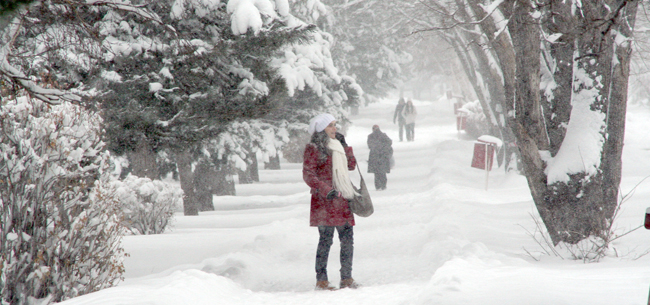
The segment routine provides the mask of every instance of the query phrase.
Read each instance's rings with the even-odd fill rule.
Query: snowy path
[[[261,170],[259,183],[237,186],[238,197],[214,197],[217,211],[204,213],[197,217],[185,217],[178,213],[173,230],[157,236],[130,236],[125,238],[125,249],[131,256],[126,259],[126,281],[116,287],[67,301],[63,304],[420,304],[646,304],[650,280],[650,257],[632,258],[650,248],[650,232],[638,230],[617,242],[617,249],[626,255],[622,258],[609,258],[599,264],[587,264],[540,255],[541,248],[525,232],[535,228],[530,213],[536,215],[525,180],[522,176],[504,173],[502,169],[491,171],[488,191],[485,191],[485,172],[470,167],[473,142],[457,134],[451,104],[445,99],[434,102],[415,102],[419,113],[414,142],[399,142],[396,127],[392,122],[393,100],[361,108],[361,114],[355,117],[345,139],[353,147],[375,204],[375,214],[368,218],[357,218],[353,277],[364,286],[360,289],[329,292],[315,291],[314,258],[318,235],[317,230],[308,226],[309,193],[301,174],[301,164],[282,163],[282,171]],[[627,192],[646,175],[650,174],[649,111],[645,109],[629,117],[629,133],[624,160],[634,160],[636,166],[624,168],[623,192]],[[365,142],[373,124],[378,124],[394,141],[396,167],[388,176],[388,190],[374,191],[372,174],[365,174],[368,151]],[[650,183],[644,183],[626,205],[618,226],[627,229],[640,225],[645,207],[650,205]],[[338,242],[336,238],[330,257],[329,280],[338,285]],[[527,254],[524,248],[541,260],[537,262]],[[359,181],[354,171],[352,181]]]

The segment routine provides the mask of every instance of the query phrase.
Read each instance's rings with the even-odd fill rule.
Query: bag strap
[[[356,166],[358,170],[360,176],[360,180],[363,181],[364,179],[362,175],[359,167],[357,163],[357,166]]]

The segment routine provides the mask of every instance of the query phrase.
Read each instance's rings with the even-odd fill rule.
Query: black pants
[[[341,270],[340,268],[341,280],[351,278],[353,251],[353,226],[348,224],[341,226],[318,226],[320,237],[317,250],[316,259],[316,271],[317,281],[328,281],[327,270],[328,258],[331,246],[333,243],[334,228],[338,231],[339,238],[341,245],[340,258]]]
[[[405,121],[399,120],[398,119],[399,136],[400,143],[402,140],[403,142],[403,137],[405,126]]]
[[[375,179],[374,180],[376,190],[378,190],[385,189],[387,184],[387,174],[385,173],[375,173],[374,176]]]

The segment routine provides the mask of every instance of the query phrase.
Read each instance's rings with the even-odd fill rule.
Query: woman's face
[[[332,121],[324,130],[329,137],[333,139],[335,138],[336,132],[337,131],[336,126],[336,121]]]

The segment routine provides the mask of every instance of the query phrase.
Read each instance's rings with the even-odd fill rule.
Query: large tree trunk
[[[611,70],[612,76],[612,81],[610,85],[610,102],[607,108],[607,121],[606,140],[603,153],[602,164],[605,196],[607,201],[618,201],[619,197],[619,187],[621,179],[622,167],[622,156],[624,137],[629,76],[632,47],[631,41],[625,40],[619,43],[615,42],[614,56],[619,65],[614,65]],[[622,22],[617,22],[617,32],[629,38],[633,37],[633,33],[639,1],[628,1],[622,10],[620,19],[626,21]],[[615,211],[610,208],[606,212],[605,216],[611,219],[614,215]]]
[[[571,3],[557,2],[550,2],[547,12],[542,20],[542,27],[548,36],[561,35],[555,42],[544,42],[545,49],[542,55],[544,82],[541,88],[541,99],[549,141],[549,151],[552,156],[556,155],[564,139],[569,121],[572,108],[571,104],[572,92],[575,42],[577,33],[574,32],[576,21],[571,12]]]
[[[546,164],[542,161],[539,151],[549,149],[541,111],[539,93],[540,75],[540,33],[535,21],[532,17],[532,7],[530,2],[526,0],[513,0],[515,4],[511,19],[508,25],[515,52],[516,66],[515,77],[517,81],[515,86],[516,94],[514,109],[515,116],[511,118],[510,125],[516,138],[523,164],[523,169],[527,179],[532,196],[538,211],[553,241],[559,240],[552,215],[547,200],[547,178],[544,172]],[[508,109],[509,113],[513,109]]]
[[[536,206],[554,244],[562,242],[574,244],[591,236],[606,238],[618,203],[618,190],[621,172],[621,159],[630,50],[628,42],[617,45],[613,32],[628,36],[634,23],[637,2],[615,1],[602,1],[584,2],[579,14],[575,14],[578,26],[570,25],[572,20],[559,18],[558,14],[570,18],[570,8],[560,0],[548,6],[554,23],[544,24],[547,30],[565,30],[566,34],[546,54],[549,71],[557,87],[551,89],[552,95],[539,94],[539,67],[534,67],[540,54],[535,52],[539,45],[537,29],[531,19],[530,4],[524,0],[518,0],[510,25],[510,32],[517,55],[516,122],[513,126],[524,162],[525,171]],[[540,157],[540,152],[548,151],[550,157],[557,157],[564,147],[577,144],[567,142],[567,132],[577,132],[570,127],[585,117],[584,112],[593,113],[586,124],[603,127],[595,133],[600,132],[602,148],[598,162],[588,157],[583,171],[567,172],[568,180],[547,176],[548,169]],[[582,30],[575,37],[576,29]],[[595,152],[585,151],[581,155]],[[540,100],[540,96],[548,97]]]
[[[129,161],[129,165],[130,173],[136,176],[141,177],[146,177],[152,179],[160,179],[159,169],[156,160],[156,153],[152,149],[148,142],[144,140],[138,142],[135,151],[128,152],[127,155]]]
[[[197,216],[199,211],[196,199],[194,189],[194,178],[192,170],[192,155],[190,149],[185,149],[187,150],[176,151],[175,156],[181,187],[184,193],[183,198],[184,215],[189,216]]]

